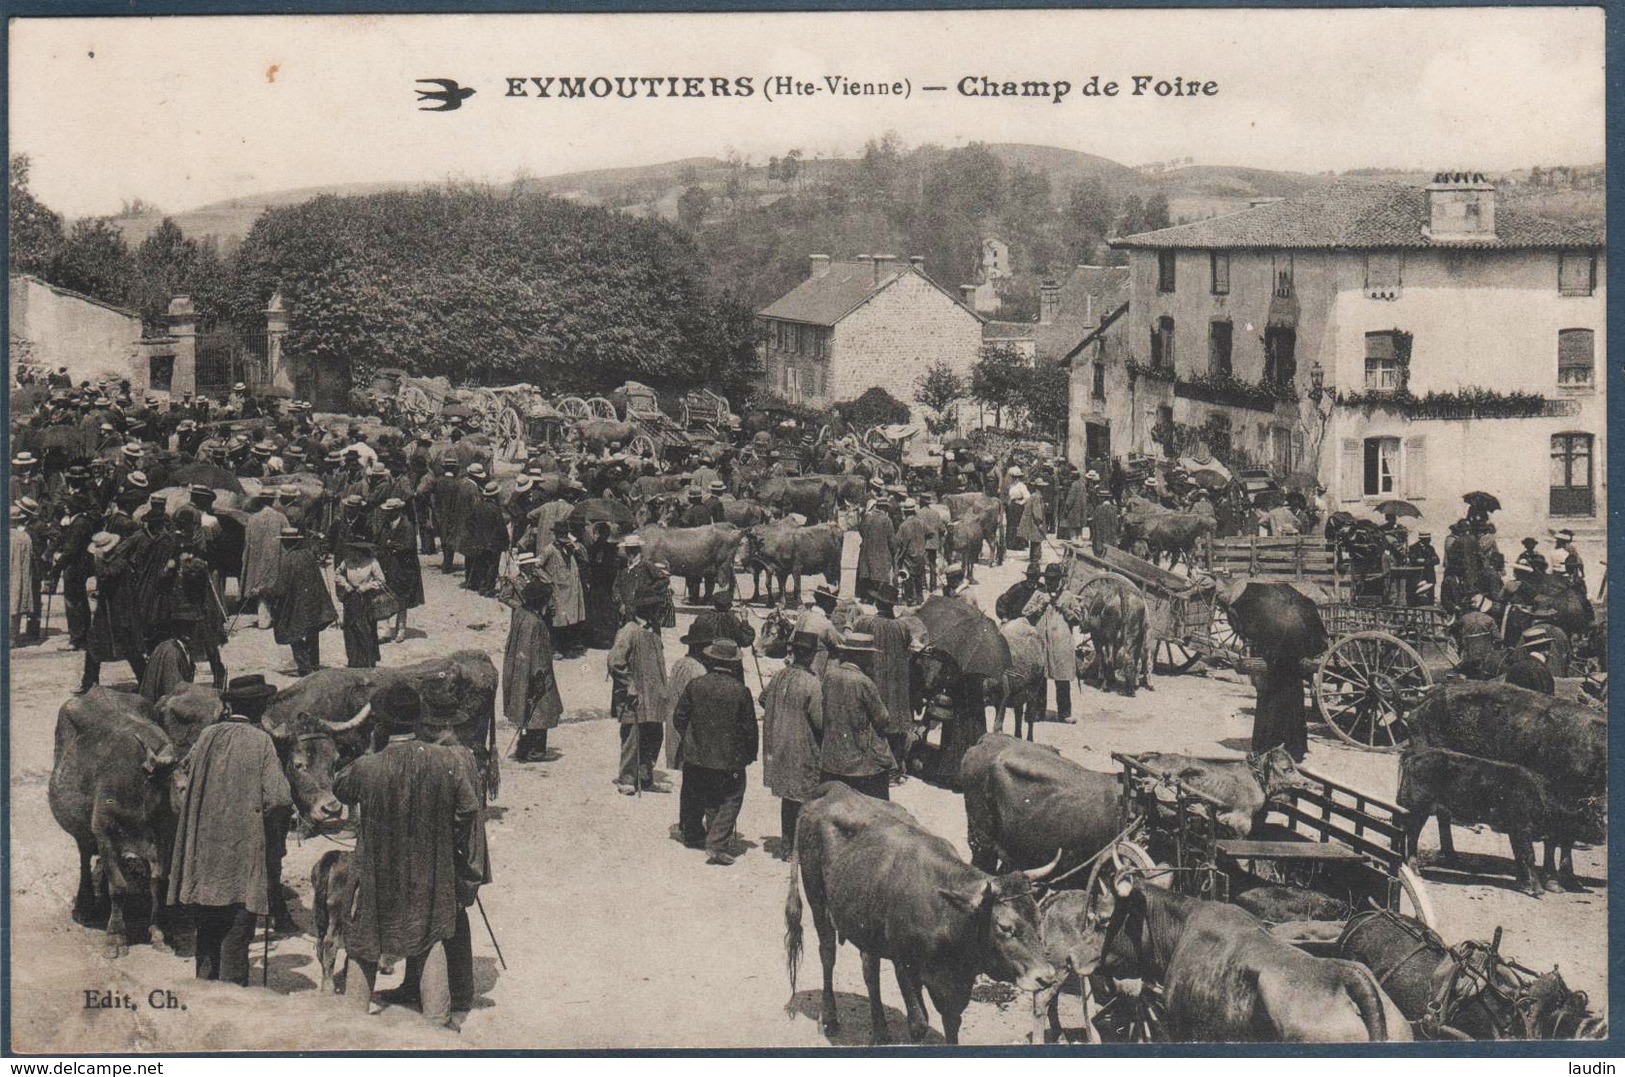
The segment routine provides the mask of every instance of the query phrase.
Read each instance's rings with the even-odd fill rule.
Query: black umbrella
[[[1471,507],[1486,512],[1500,511],[1501,505],[1496,495],[1481,491],[1475,491],[1463,495],[1463,501]]]
[[[1285,494],[1281,491],[1272,489],[1263,491],[1253,496],[1252,503],[1255,508],[1266,511],[1271,510],[1286,503]]]
[[[622,528],[632,528],[636,522],[632,509],[623,503],[609,499],[594,498],[585,500],[573,507],[566,518],[572,521],[584,522],[589,524],[603,522]]]
[[[1189,473],[1188,478],[1194,483],[1211,491],[1216,491],[1224,489],[1229,486],[1231,480],[1228,476],[1213,468],[1199,468]]]
[[[1001,677],[1011,666],[1009,647],[994,620],[964,602],[940,595],[929,598],[915,613],[927,630],[930,647],[953,660],[962,673],[994,677]]]
[[[180,467],[171,475],[169,480],[172,485],[185,486],[200,484],[219,490],[227,490],[237,494],[244,494],[244,488],[239,478],[229,470],[221,466],[204,463],[194,463]]]
[[[1238,597],[1228,604],[1228,618],[1231,625],[1252,651],[1268,662],[1293,661],[1321,654],[1329,648],[1330,641],[1316,604],[1289,584],[1249,582]]]
[[[1422,515],[1415,505],[1407,501],[1396,499],[1389,499],[1378,503],[1375,507],[1375,511],[1379,514],[1384,515],[1406,516],[1418,518]]]

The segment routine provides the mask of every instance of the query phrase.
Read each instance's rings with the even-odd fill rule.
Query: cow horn
[[[322,720],[322,724],[330,733],[337,734],[347,732],[356,728],[364,722],[370,714],[371,706],[370,700],[350,719],[344,722],[338,723]]]
[[[1054,857],[1047,865],[1039,868],[1024,870],[1018,873],[1030,881],[1039,881],[1051,875],[1059,864],[1063,854],[1063,848],[1058,848]]]

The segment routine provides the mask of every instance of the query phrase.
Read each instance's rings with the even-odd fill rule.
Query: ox
[[[1027,739],[1032,741],[1034,724],[1043,716],[1047,689],[1043,645],[1038,629],[1026,618],[1019,616],[1001,625],[1000,630],[1009,648],[1012,663],[1000,678],[987,678],[988,695],[995,704],[995,732],[1003,733],[1006,708],[1012,712],[1014,737],[1021,738],[1023,719],[1027,719]]]
[[[1176,1041],[1258,1042],[1328,1042],[1411,1040],[1409,1024],[1369,970],[1357,962],[1313,957],[1269,933],[1261,922],[1239,907],[1194,898],[1144,884],[1124,874],[1108,889],[1098,893],[1089,910],[1078,955],[1081,973],[1153,980],[1162,984],[1170,1038]]]
[[[1283,747],[1277,746],[1264,753],[1242,759],[1206,759],[1183,754],[1152,752],[1138,755],[1140,762],[1148,768],[1175,778],[1224,806],[1216,818],[1238,837],[1247,838],[1268,802],[1306,786],[1290,755]]]
[[[1414,746],[1441,748],[1486,760],[1516,764],[1540,776],[1561,803],[1560,817],[1578,819],[1590,814],[1600,819],[1607,793],[1607,723],[1592,708],[1503,683],[1471,682],[1437,687],[1426,696],[1410,717]],[[1573,873],[1572,846],[1579,834],[1555,834],[1545,844],[1544,870],[1549,880],[1554,876],[1554,853],[1561,848],[1561,869],[1555,873],[1558,885],[1568,889],[1583,890]],[[1439,805],[1445,809],[1440,818],[1441,856],[1454,856],[1448,825],[1448,805]]]
[[[752,602],[762,595],[761,576],[766,575],[768,600],[773,602],[773,585],[777,580],[780,602],[787,596],[787,580],[794,582],[794,601],[799,604],[801,598],[802,576],[821,572],[831,587],[839,586],[844,533],[840,524],[832,523],[798,526],[788,521],[756,525],[744,532],[744,561],[752,570],[753,589]]]
[[[133,867],[145,871],[150,901],[149,941],[156,949],[165,947],[159,920],[164,904],[164,885],[174,830],[171,776],[178,759],[169,736],[154,721],[155,709],[140,696],[99,687],[67,701],[59,711],[55,732],[54,762],[48,785],[48,802],[54,818],[77,843],[81,871],[72,915],[77,922],[91,926],[105,919],[108,955],[119,958],[128,952],[127,918],[134,919],[129,873]]]
[[[782,514],[797,513],[810,522],[821,522],[835,519],[839,492],[832,476],[785,477],[775,476],[761,482],[755,492],[757,501]]]
[[[859,947],[870,1001],[873,1043],[891,1042],[880,997],[880,961],[891,959],[907,1010],[910,1038],[919,1042],[929,1029],[921,988],[929,992],[942,1021],[945,1040],[954,1045],[976,976],[982,973],[1031,993],[1047,986],[1053,971],[1043,958],[1031,885],[1055,867],[995,877],[962,862],[949,843],[925,830],[903,807],[862,795],[841,783],[825,783],[804,804],[797,826],[785,911],[787,964],[793,993],[802,949],[802,899],[797,883],[798,871],[818,936],[823,972],[821,1024],[828,1033],[838,1030],[833,977],[838,942],[843,939]]]
[[[1110,843],[1119,830],[1119,775],[1088,770],[1061,756],[1055,749],[995,733],[983,736],[963,757],[958,778],[965,798],[968,843],[974,865],[983,871],[1010,870],[1042,864],[1059,849],[1063,865],[1080,865]]]
[[[1436,933],[1415,919],[1385,910],[1362,911],[1349,920],[1337,942],[1339,956],[1358,961],[1374,972],[1400,1010],[1430,1038],[1461,1038],[1480,1040],[1511,1038],[1552,1040],[1606,1037],[1606,1022],[1589,1012],[1586,992],[1570,990],[1556,970],[1526,979],[1514,974],[1495,946],[1476,942],[1449,949]]]
[[[1152,659],[1145,601],[1138,589],[1126,578],[1113,573],[1088,581],[1070,601],[1061,602],[1063,612],[1089,634],[1096,653],[1102,690],[1116,684],[1125,696],[1134,697],[1137,687],[1150,688],[1149,675]]]
[[[1126,549],[1142,541],[1148,550],[1148,559],[1154,564],[1166,553],[1170,570],[1182,557],[1193,565],[1195,550],[1204,536],[1211,538],[1216,528],[1216,518],[1205,514],[1173,512],[1140,500],[1135,500],[1123,519],[1122,544]]]
[[[707,595],[720,581],[732,591],[735,561],[745,534],[725,523],[691,528],[672,528],[652,525],[637,530],[644,543],[644,558],[652,563],[666,562],[674,576],[690,581],[690,593],[697,591],[697,581],[704,580]]]
[[[1005,541],[1004,529],[1005,521],[1004,508],[997,498],[982,493],[969,492],[945,495],[941,500],[941,504],[947,507],[953,522],[969,519],[979,520],[981,541],[994,543],[993,559],[995,563],[1003,564]],[[972,561],[967,563],[967,569],[980,556],[981,550],[979,545],[967,552]],[[967,531],[963,533],[968,537],[972,532]]]

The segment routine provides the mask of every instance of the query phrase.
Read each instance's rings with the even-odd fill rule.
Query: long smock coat
[[[552,585],[554,610],[552,623],[555,627],[566,628],[586,620],[586,604],[581,569],[582,558],[579,546],[572,546],[568,552],[556,542],[549,542],[539,552],[538,569]]]
[[[409,739],[392,739],[382,751],[365,755],[339,773],[334,782],[334,793],[342,802],[361,805],[360,822],[351,868],[356,890],[354,913],[346,931],[346,946],[361,959],[377,962],[382,956],[417,957],[455,934],[457,914],[463,903],[459,891],[484,871],[474,831],[480,827],[480,802],[471,770],[457,754],[462,749]]]
[[[233,718],[205,727],[187,758],[188,784],[174,839],[168,900],[172,903],[207,906],[244,905],[251,914],[269,912],[265,816],[291,805],[291,793],[270,734],[243,718]]]
[[[883,731],[893,735],[906,732],[912,727],[913,719],[910,661],[910,634],[905,624],[897,619],[875,615],[861,619],[855,626],[857,631],[871,633],[874,637],[876,652],[872,659],[872,677],[886,706],[888,719]]]
[[[437,496],[437,521],[444,525],[443,535],[447,536],[457,552],[466,552],[469,548],[474,509],[481,499],[480,489],[470,477],[460,476],[450,490],[448,515],[442,514]]]
[[[1032,491],[1023,508],[1020,522],[1015,535],[1024,543],[1043,542],[1046,532],[1046,508],[1042,494],[1037,491]]]
[[[689,683],[707,672],[705,665],[691,655],[685,653],[673,663],[666,684],[662,708],[663,723],[665,727],[664,748],[666,766],[675,769],[682,766],[681,739],[675,727],[674,718],[677,705],[682,693]]]
[[[1070,484],[1063,495],[1058,508],[1057,522],[1058,526],[1069,530],[1074,536],[1088,526],[1090,513],[1088,481],[1080,477]]]
[[[662,640],[659,633],[635,621],[630,621],[621,628],[607,658],[607,665],[612,681],[611,711],[621,724],[661,723],[665,691],[665,669]]]
[[[337,620],[337,613],[309,539],[290,550],[285,550],[272,600],[274,639],[278,644],[287,645],[316,634]]]
[[[416,527],[404,511],[392,514],[382,514],[376,529],[379,562],[389,587],[398,600],[402,609],[418,608],[425,603],[421,567],[418,557],[418,540]]]
[[[87,650],[96,660],[104,662],[133,657],[140,658],[143,652],[144,631],[134,574],[121,546],[115,549],[111,555],[96,562],[96,605],[87,639]]]
[[[775,674],[762,695],[763,784],[777,797],[798,802],[806,800],[820,780],[820,745],[823,729],[823,702],[821,681],[816,675],[798,666],[788,665]]]
[[[434,528],[441,540],[454,550],[459,532],[458,517],[460,492],[465,481],[472,487],[472,482],[459,476],[441,475],[433,481],[430,498]]]
[[[882,734],[889,721],[884,703],[874,682],[854,663],[841,661],[831,664],[822,681],[825,724],[821,745],[820,767],[824,772],[845,777],[864,777],[890,770],[896,763]]]
[[[885,511],[875,508],[865,513],[857,529],[861,539],[857,571],[857,579],[882,581],[889,583],[893,580],[895,528],[890,517]]]
[[[277,572],[282,556],[280,536],[282,529],[289,526],[288,518],[274,507],[264,507],[253,513],[244,525],[244,550],[240,586],[245,596],[268,592],[275,586]]]
[[[9,555],[10,577],[10,602],[9,611],[11,615],[31,613],[33,608],[35,555],[32,537],[25,527],[15,526],[11,529],[11,538]]]
[[[1036,623],[1036,628],[1043,644],[1045,676],[1051,680],[1071,682],[1077,677],[1076,652],[1071,627],[1061,612],[1052,604],[1046,607]]]
[[[564,710],[554,671],[551,633],[544,615],[535,608],[521,605],[513,608],[502,673],[504,714],[510,723],[523,730],[538,730],[554,728],[558,725]]]

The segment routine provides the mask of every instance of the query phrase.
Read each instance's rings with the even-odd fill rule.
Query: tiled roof
[[[1423,232],[1430,219],[1427,190],[1406,184],[1345,181],[1331,183],[1300,196],[1206,220],[1110,240],[1111,247],[1223,249],[1228,248],[1352,249],[1441,247],[1486,249],[1597,248],[1606,245],[1603,229],[1590,225],[1545,219],[1500,202],[1496,208],[1496,233],[1494,239],[1431,241]]]
[[[876,277],[873,264],[866,261],[837,261],[821,276],[808,279],[757,313],[762,317],[831,327],[876,294],[906,274],[916,272],[909,263],[893,264]],[[980,320],[981,316],[963,306],[960,301],[921,272],[919,275],[953,302]]]
[[[1041,359],[1059,359],[1077,344],[1114,307],[1127,297],[1129,271],[1127,266],[1103,266],[1081,265],[1074,268],[1061,283],[1057,316],[1051,323],[1034,326],[1035,352]]]
[[[988,320],[983,327],[983,339],[988,340],[1024,340],[1033,338],[1038,327],[1036,323],[995,320]]]

